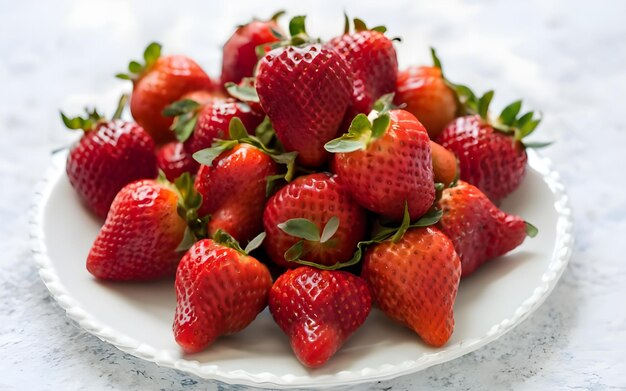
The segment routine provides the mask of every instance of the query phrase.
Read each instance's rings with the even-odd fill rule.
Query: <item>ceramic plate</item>
[[[33,248],[41,277],[53,296],[70,317],[88,332],[137,357],[199,376],[228,383],[277,388],[304,387],[328,387],[387,379],[419,371],[430,366],[450,360],[472,351],[500,337],[521,322],[542,303],[554,287],[567,264],[573,243],[571,215],[567,199],[557,173],[551,169],[547,159],[531,153],[529,157],[530,168],[521,187],[502,204],[503,210],[521,215],[539,228],[539,235],[533,239],[528,238],[519,248],[502,258],[491,262],[461,283],[455,308],[456,329],[449,343],[441,348],[427,347],[414,333],[388,320],[376,310],[340,351],[322,369],[308,370],[299,364],[290,349],[287,339],[273,322],[266,309],[248,328],[237,335],[221,338],[204,353],[188,356],[182,355],[173,338],[172,325],[175,306],[175,295],[172,280],[153,283],[105,283],[97,281],[85,270],[85,259],[101,224],[81,206],[64,172],[65,154],[57,154],[44,182],[39,189],[31,221]]]

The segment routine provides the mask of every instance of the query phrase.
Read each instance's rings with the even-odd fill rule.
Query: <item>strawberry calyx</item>
[[[384,34],[387,30],[386,27],[381,25],[370,28],[368,28],[364,21],[358,18],[353,18],[352,22],[355,32],[370,31],[376,31]],[[346,13],[344,13],[344,34],[349,34],[351,31],[351,26],[350,19]]]
[[[278,224],[278,228],[289,235],[301,239],[284,252],[285,259],[289,262],[296,262],[305,265],[320,267],[316,263],[302,260],[301,257],[305,255],[308,251],[309,245],[315,243],[333,245],[333,237],[339,228],[340,220],[337,216],[332,216],[326,223],[321,233],[315,223],[305,218],[296,218],[290,219],[282,223]]]
[[[107,122],[108,120],[94,108],[93,109],[85,108],[85,116],[68,117],[62,112],[60,112],[61,118],[64,124],[68,129],[75,130],[82,129],[85,133],[93,130],[101,123]],[[129,97],[127,94],[123,94],[120,98],[115,112],[111,118],[111,120],[117,120],[121,118],[124,109],[128,101]]]
[[[235,84],[234,82],[228,82],[224,84],[224,86],[228,93],[233,97],[243,102],[250,103],[258,103],[260,102],[258,94],[255,86],[256,78],[252,77],[243,78],[239,84]]]
[[[245,248],[241,247],[240,243],[227,232],[219,228],[214,234],[212,239],[219,244],[233,249],[237,251],[243,255],[248,255],[254,250],[261,246],[262,243],[266,236],[266,232],[262,232],[258,235],[249,241]]]
[[[157,181],[171,188],[177,193],[178,197],[177,213],[187,224],[183,238],[175,251],[185,251],[191,247],[197,241],[203,239],[208,238],[207,224],[211,216],[199,217],[198,211],[202,203],[202,196],[195,190],[193,178],[188,172],[184,173],[172,183],[166,180],[164,173],[160,171]]]
[[[152,67],[160,57],[162,46],[156,42],[152,42],[145,48],[143,55],[144,64],[134,60],[129,63],[128,68],[128,73],[120,73],[116,74],[116,77],[123,80],[130,80],[134,82],[140,79],[146,72],[152,68]]]
[[[527,236],[531,238],[533,238],[537,235],[539,231],[537,227],[530,223],[526,221],[524,221],[525,225],[525,231]]]
[[[293,179],[296,167],[295,162],[297,156],[297,152],[282,152],[276,149],[267,147],[260,137],[249,135],[242,121],[237,117],[233,117],[229,124],[229,135],[230,139],[226,140],[220,139],[215,140],[210,148],[203,149],[193,154],[193,158],[201,164],[208,166],[212,166],[214,160],[224,152],[229,150],[241,143],[252,145],[272,158],[275,162],[286,166],[285,174],[267,176],[267,182],[266,191],[269,195],[273,190],[278,182],[282,180],[289,182]],[[270,122],[268,130],[268,124],[265,120],[262,129],[257,128],[257,134],[264,138],[272,138],[267,136],[272,131]]]
[[[310,37],[306,31],[305,22],[306,16],[300,15],[292,18],[289,23],[289,31],[290,37],[286,37],[276,30],[272,30],[272,32],[280,41],[270,44],[263,44],[256,47],[256,53],[258,58],[263,57],[267,52],[280,47],[295,46],[299,47],[310,44],[318,43],[322,40]]]
[[[162,112],[163,116],[170,117],[175,117],[170,129],[174,132],[178,141],[184,142],[190,137],[194,130],[198,119],[199,113],[203,106],[191,99],[184,99],[175,102],[167,106]]]
[[[384,135],[390,125],[391,121],[389,111],[392,108],[393,94],[386,94],[377,101],[369,115],[359,114],[353,119],[347,132],[341,136],[326,143],[324,147],[326,151],[333,153],[346,153],[358,150],[366,150],[369,144]]]

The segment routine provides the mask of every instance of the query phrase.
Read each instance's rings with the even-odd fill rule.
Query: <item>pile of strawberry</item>
[[[87,270],[98,279],[139,281],[175,276],[177,303],[173,329],[175,339],[186,353],[202,352],[220,336],[245,329],[267,305],[276,323],[287,334],[296,357],[306,366],[317,367],[325,363],[364,322],[374,304],[390,318],[412,329],[427,345],[444,346],[454,328],[453,307],[461,278],[469,275],[487,261],[505,254],[538,232],[520,217],[503,213],[496,205],[521,184],[528,160],[522,140],[540,123],[531,112],[520,116],[521,100],[506,107],[496,119],[488,114],[493,91],[478,97],[468,88],[446,80],[433,50],[434,66],[411,67],[399,73],[393,39],[384,36],[385,27],[368,28],[360,19],[346,20],[345,33],[325,43],[307,36],[302,15],[291,19],[288,35],[277,23],[278,14],[268,21],[255,20],[238,28],[224,47],[221,81],[212,80],[190,57],[175,55],[161,56],[161,46],[153,42],[144,52],[144,63],[130,62],[128,74],[117,75],[134,83],[129,107],[135,123],[119,119],[126,103],[125,96],[112,120],[104,120],[95,109],[76,119],[61,115],[67,127],[86,131],[68,155],[67,173],[73,187],[90,210],[105,221],[87,258]]]

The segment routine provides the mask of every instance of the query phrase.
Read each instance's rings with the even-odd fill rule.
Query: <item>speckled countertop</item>
[[[427,46],[437,46],[449,76],[482,90],[497,87],[496,106],[523,96],[528,107],[541,109],[545,116],[539,132],[542,139],[559,141],[543,153],[552,158],[570,195],[576,222],[576,245],[573,257],[559,285],[541,308],[524,323],[498,341],[458,359],[409,376],[369,385],[372,390],[459,389],[584,389],[601,390],[626,389],[626,264],[622,254],[626,254],[626,186],[620,174],[625,166],[626,124],[623,113],[626,102],[626,2],[549,1],[510,2],[490,1],[367,1],[325,0],[289,6],[291,13],[309,13],[312,33],[340,31],[343,9],[376,23],[388,24],[391,35],[405,38],[398,47],[401,65],[429,62]],[[152,39],[164,43],[166,51],[186,53],[197,59],[213,76],[219,72],[220,46],[235,25],[254,15],[266,16],[282,6],[279,1],[236,1],[221,5],[206,1],[179,1],[159,9],[147,1],[65,1],[54,2],[0,1],[0,249],[0,390],[23,389],[120,389],[215,390],[229,387],[136,359],[80,330],[51,299],[38,276],[27,242],[27,212],[36,183],[46,167],[51,149],[67,144],[72,137],[59,125],[58,108],[76,113],[85,103],[111,110],[119,93],[129,86],[112,77]]]

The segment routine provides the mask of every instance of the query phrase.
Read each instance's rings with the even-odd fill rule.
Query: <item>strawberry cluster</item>
[[[468,87],[450,82],[442,73],[441,63],[433,51],[434,66],[411,67],[399,73],[393,39],[386,37],[384,27],[368,28],[362,20],[346,18],[345,32],[325,43],[307,36],[302,15],[291,19],[287,33],[277,23],[280,12],[268,21],[255,20],[238,28],[224,46],[221,81],[212,80],[190,57],[175,55],[161,56],[161,46],[153,42],[145,49],[143,63],[131,61],[128,73],[117,75],[134,83],[130,104],[133,122],[120,120],[126,96],[110,121],[93,110],[86,117],[62,118],[68,128],[86,131],[67,157],[67,175],[82,200],[95,215],[106,219],[86,259],[87,270],[98,279],[137,281],[175,276],[177,304],[173,330],[175,339],[186,354],[202,351],[220,336],[244,330],[266,307],[288,337],[296,357],[309,368],[323,365],[365,321],[374,304],[391,319],[413,330],[425,343],[437,347],[446,344],[454,329],[453,307],[461,278],[473,273],[481,264],[507,253],[538,232],[531,224],[495,206],[520,185],[527,166],[523,140],[539,123],[532,112],[520,116],[521,100],[506,107],[497,118],[490,116],[491,91],[478,98]]]

